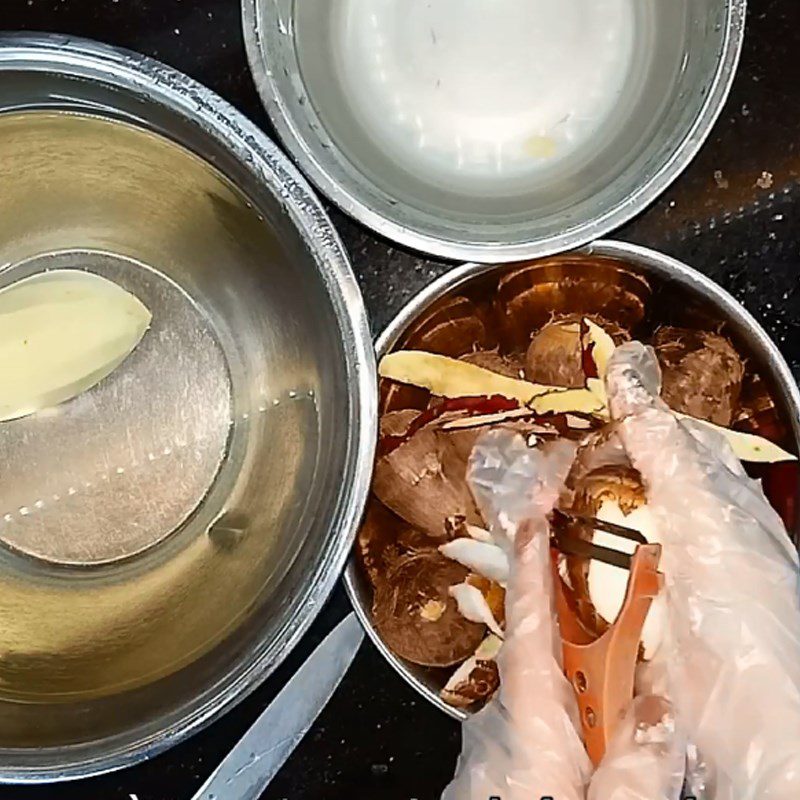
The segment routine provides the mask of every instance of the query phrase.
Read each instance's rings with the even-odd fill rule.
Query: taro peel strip
[[[588,389],[565,389],[561,387],[549,386],[503,376],[478,366],[444,356],[420,351],[398,351],[384,357],[380,362],[379,371],[381,377],[425,388],[435,395],[449,398],[499,395],[529,405],[536,414],[573,412],[589,414],[602,411],[603,406]]]
[[[722,427],[708,421],[694,418],[684,414],[673,412],[680,419],[689,421],[708,428],[723,436],[727,440],[738,460],[754,463],[773,463],[793,461],[797,461],[798,457],[783,449],[776,444],[762,437],[749,433],[737,431]]]

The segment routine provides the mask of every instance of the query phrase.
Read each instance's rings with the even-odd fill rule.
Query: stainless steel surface
[[[217,96],[178,73],[145,57],[62,36],[0,36],[0,286],[48,266],[87,269],[111,278],[143,299],[154,314],[152,329],[128,361],[98,386],[54,411],[0,426],[3,478],[0,489],[0,557],[0,781],[32,782],[74,778],[125,766],[162,750],[217,716],[262,681],[298,641],[323,603],[346,560],[368,488],[374,447],[376,388],[372,345],[359,291],[338,237],[302,178],[263,134]]]
[[[174,283],[142,262],[89,251],[67,251],[35,258],[0,272],[0,287],[46,269],[87,269],[110,278],[140,299],[153,313],[153,324],[138,348],[110,377],[75,399],[46,412],[0,424],[0,451],[3,455],[4,477],[0,491],[0,541],[26,554],[56,563],[79,565],[98,564],[136,555],[178,530],[203,503],[225,458],[232,425],[232,388],[226,355],[205,313]],[[64,131],[64,117],[14,115],[0,118],[0,163],[13,165],[30,179],[30,167],[25,157],[38,155],[37,141],[59,140],[60,168],[69,164],[64,155],[70,146],[108,155],[102,122],[92,136],[93,120],[68,119],[73,132]],[[5,153],[11,143],[24,152]]]
[[[309,730],[334,693],[350,666],[364,638],[364,630],[356,615],[351,613],[327,636],[265,710],[196,794],[192,800],[220,800],[227,798],[238,800],[257,800]]]
[[[596,239],[617,228],[647,206],[674,179],[695,155],[724,105],[737,67],[744,29],[746,0],[642,0],[636,7],[638,24],[634,62],[617,114],[591,148],[558,171],[543,187],[512,190],[497,186],[491,195],[462,194],[412,175],[389,158],[356,121],[335,70],[328,27],[336,4],[323,0],[242,0],[245,37],[250,64],[260,95],[281,138],[299,165],[322,191],[348,213],[382,235],[413,248],[447,258],[504,262],[565,251]]]
[[[800,390],[780,351],[760,325],[738,301],[710,279],[680,261],[644,247],[616,241],[597,241],[580,252],[619,259],[648,278],[681,293],[685,308],[696,308],[708,318],[723,320],[740,345],[746,348],[748,359],[759,366],[760,371],[772,387],[773,395],[782,407],[783,418],[791,421],[795,440],[800,448]],[[411,664],[398,657],[385,645],[372,622],[371,611],[371,589],[357,562],[352,557],[345,572],[345,585],[354,608],[373,643],[394,669],[425,698],[453,718],[463,721],[469,714],[447,704],[439,697],[438,688],[431,671]],[[376,347],[378,358],[390,352],[416,319],[434,303],[507,268],[476,264],[465,264],[445,274],[407,304],[380,335]],[[575,254],[569,254],[570,261],[575,259]]]

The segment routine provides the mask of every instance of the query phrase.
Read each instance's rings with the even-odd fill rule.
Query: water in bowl
[[[633,65],[636,0],[356,0],[337,0],[333,3],[329,32],[337,77],[363,130],[403,169],[464,190],[485,190],[490,183],[526,180],[572,156],[597,135],[614,111]]]

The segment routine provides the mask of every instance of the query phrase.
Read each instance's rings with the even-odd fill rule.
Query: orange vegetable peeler
[[[553,521],[553,571],[556,609],[563,646],[563,669],[576,694],[587,751],[595,766],[600,763],[617,726],[633,700],[635,671],[639,655],[642,630],[652,602],[663,586],[663,576],[658,570],[662,546],[647,543],[638,531],[586,517],[577,517],[556,512]],[[578,617],[574,592],[561,578],[558,568],[558,553],[598,559],[631,570],[624,603],[615,623],[599,637],[586,628]],[[568,528],[576,523],[606,530],[637,542],[637,547],[633,555],[595,545],[568,535]]]

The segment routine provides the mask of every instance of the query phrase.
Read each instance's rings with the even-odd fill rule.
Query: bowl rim
[[[682,285],[704,294],[728,317],[742,324],[754,337],[767,355],[773,375],[782,392],[789,407],[795,442],[800,448],[800,388],[779,348],[751,313],[720,285],[696,269],[677,259],[650,248],[618,240],[599,240],[574,253],[630,260],[665,277],[679,278]],[[497,269],[506,269],[508,265],[465,263],[441,276],[408,302],[389,323],[375,341],[378,360],[388,353],[413,321],[435,300],[475,278]],[[435,691],[414,675],[404,661],[385,644],[373,623],[370,609],[361,602],[359,586],[363,581],[355,554],[351,554],[344,575],[344,584],[351,604],[372,643],[395,671],[419,694],[450,717],[462,722],[469,718],[470,713],[447,704]]]
[[[281,664],[311,625],[336,584],[352,547],[368,494],[377,436],[377,381],[372,337],[362,295],[343,243],[316,194],[274,142],[239,111],[208,88],[160,61],[128,50],[69,35],[41,33],[1,33],[0,38],[0,74],[7,70],[54,72],[121,87],[186,118],[235,157],[278,201],[291,223],[304,238],[326,286],[342,336],[349,395],[349,433],[345,458],[354,478],[338,498],[337,519],[304,592],[292,599],[293,609],[273,641],[252,651],[253,657],[207,688],[192,704],[172,714],[174,718],[162,729],[122,741],[123,735],[110,736],[106,750],[94,756],[82,755],[88,744],[36,749],[40,764],[32,767],[0,765],[0,783],[26,784],[73,780],[104,774],[143,761],[175,745],[212,722],[252,692]],[[30,750],[0,749],[0,760],[7,761],[9,756]],[[104,115],[112,109],[90,108],[88,113]],[[28,110],[14,106],[6,111]]]
[[[699,113],[685,133],[672,154],[648,179],[636,187],[629,196],[599,215],[573,226],[567,231],[527,242],[510,244],[457,242],[417,230],[377,211],[366,201],[360,198],[358,190],[337,181],[329,174],[286,110],[286,105],[278,87],[263,39],[262,25],[277,24],[272,13],[265,22],[263,15],[276,7],[275,0],[242,0],[242,20],[247,57],[257,90],[278,136],[296,164],[318,189],[344,212],[380,235],[416,251],[451,260],[502,263],[543,257],[575,249],[602,238],[623,225],[642,211],[673,183],[698,153],[723,109],[736,75],[744,40],[747,0],[723,0],[726,11],[724,42],[718,54],[717,66]]]

